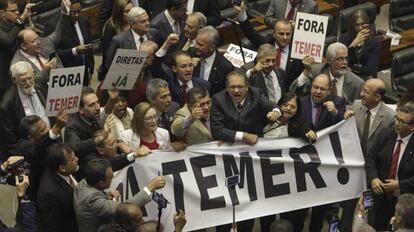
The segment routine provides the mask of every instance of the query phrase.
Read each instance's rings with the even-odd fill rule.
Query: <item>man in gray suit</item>
[[[150,25],[149,18],[147,12],[143,8],[139,7],[133,7],[128,13],[127,18],[131,29],[117,35],[112,39],[110,46],[106,54],[106,58],[103,64],[105,69],[105,73],[108,71],[112,63],[114,57],[118,49],[124,49],[139,50],[140,46],[144,41],[151,40],[155,42],[159,42],[156,38],[157,33],[155,29],[150,29],[149,26]]]
[[[121,202],[116,199],[119,195],[119,192],[113,191],[105,194],[104,190],[109,188],[111,184],[113,176],[113,172],[109,161],[105,159],[95,159],[88,162],[85,169],[85,178],[78,184],[74,190],[74,196],[73,200],[79,232],[96,232],[99,226],[113,219],[117,208]],[[165,186],[166,182],[164,176],[157,176],[148,185],[131,198],[126,201],[141,206],[145,205],[151,199],[150,197],[152,192]]]
[[[395,113],[392,109],[385,105],[382,100],[384,96],[386,87],[384,82],[379,79],[369,79],[364,84],[360,95],[362,100],[353,101],[352,110],[347,111],[344,116],[346,119],[354,115],[357,127],[363,153],[365,158],[368,151],[372,148],[374,143],[385,128],[389,128],[392,126]],[[341,203],[343,210],[340,227],[340,231],[351,231],[352,227],[352,222],[357,199],[352,199]]]
[[[348,66],[348,50],[346,46],[338,42],[329,45],[326,54],[327,64],[314,64],[314,58],[309,56],[304,58],[303,61],[305,68],[301,75],[294,81],[290,87],[290,89],[300,95],[305,95],[309,92],[311,84],[311,80],[319,74],[326,74],[331,78],[332,86],[332,94],[341,97],[345,99],[347,105],[351,105],[356,99],[360,97],[360,94],[364,81],[350,70]]]
[[[313,0],[272,0],[266,13],[265,20],[266,25],[273,28],[277,20],[285,19],[289,21],[294,21],[296,13],[299,12],[314,14],[319,14],[318,4]]]
[[[69,21],[69,16],[65,14],[61,14],[61,16],[54,32],[46,37],[40,37],[34,30],[30,29],[25,29],[19,32],[17,37],[18,47],[19,47],[14,56],[11,62],[11,64],[21,61],[26,61],[30,63],[34,71],[36,79],[40,80],[45,87],[47,80],[48,82],[50,69],[55,68],[63,68],[63,65],[59,57],[56,53],[56,48],[60,41],[61,37],[62,20]]]

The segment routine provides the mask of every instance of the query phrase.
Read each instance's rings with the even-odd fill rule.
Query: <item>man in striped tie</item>
[[[414,103],[413,101],[398,106],[396,114],[394,118],[394,128],[384,129],[377,140],[368,152],[366,160],[366,169],[368,184],[370,184],[373,193],[374,203],[374,207],[371,213],[375,214],[375,219],[373,225],[377,231],[383,231],[387,230],[389,222],[394,213],[397,198],[400,194],[409,193],[414,193],[414,137],[412,136],[414,129]]]

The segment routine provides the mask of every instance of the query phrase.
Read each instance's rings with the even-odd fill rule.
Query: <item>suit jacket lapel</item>
[[[73,193],[73,190],[71,186],[61,177],[55,173],[51,172],[51,173],[53,176],[53,177],[59,186],[65,191],[71,194]]]
[[[126,36],[126,47],[130,47],[134,49],[137,49],[135,41],[133,37],[132,30],[133,29],[129,30],[129,31]]]
[[[376,130],[383,120],[384,115],[384,111],[383,107],[385,107],[383,103],[380,103],[380,105],[377,113],[375,117],[373,122],[372,123],[370,132],[368,138],[370,138],[373,134],[375,130]]]
[[[13,98],[15,102],[14,103],[17,118],[24,118],[26,116],[24,110],[20,97],[18,93],[17,87],[16,86],[12,87],[15,89]]]
[[[405,164],[406,164],[408,159],[412,156],[413,156],[414,146],[414,136],[412,135],[403,153],[400,161],[399,166],[400,167]],[[400,168],[399,169],[400,171]]]

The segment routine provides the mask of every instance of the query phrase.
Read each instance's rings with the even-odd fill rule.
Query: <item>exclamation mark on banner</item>
[[[340,140],[338,132],[333,132],[335,133],[330,133],[329,136],[333,151],[336,159],[340,165],[346,164],[345,163],[343,157]],[[337,178],[340,184],[344,185],[348,183],[349,179],[349,170],[345,167],[340,167],[338,170],[337,174]]]

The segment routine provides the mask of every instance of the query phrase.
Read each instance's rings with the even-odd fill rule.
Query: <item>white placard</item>
[[[147,57],[147,52],[128,49],[118,49],[115,55],[111,65],[103,83],[102,89],[109,89],[116,88],[120,90],[129,90],[133,89],[136,81],[138,77],[144,63]]]
[[[139,192],[149,181],[160,173],[166,177],[167,183],[163,189],[158,190],[170,203],[167,208],[163,210],[162,219],[166,231],[173,231],[173,212],[183,209],[186,213],[187,223],[184,230],[189,231],[232,222],[232,194],[236,207],[236,221],[238,221],[345,200],[359,197],[366,187],[365,164],[360,146],[354,146],[360,144],[354,118],[350,119],[318,132],[317,143],[309,144],[303,140],[290,138],[282,139],[259,139],[258,143],[252,146],[236,142],[232,145],[225,145],[218,146],[216,142],[191,146],[181,153],[171,152],[154,151],[149,156],[137,159],[135,163],[116,173],[110,188],[119,190],[122,200],[128,199],[133,195]],[[234,174],[240,174],[240,183],[234,191],[225,186],[225,178]],[[157,219],[157,205],[153,201],[144,206],[149,219]]]
[[[328,21],[328,17],[326,16],[317,15],[298,12],[296,15],[295,27],[292,44],[291,53],[292,58],[302,59],[306,56],[310,56],[314,57],[315,61],[319,63],[322,62],[324,47],[325,40],[327,31]]]
[[[57,69],[51,69],[50,73],[49,82],[48,92],[46,106],[46,112],[47,116],[52,117],[57,116],[59,112],[62,108],[68,113],[73,113],[78,112],[79,108],[80,98],[83,86],[85,66],[78,66],[76,67],[65,68]]]
[[[240,47],[237,45],[231,43],[228,47],[225,53],[224,52],[224,57],[230,61],[235,67],[240,68],[244,63]],[[248,63],[254,61],[255,57],[257,56],[257,52],[243,47],[243,51],[245,58],[246,63]]]

